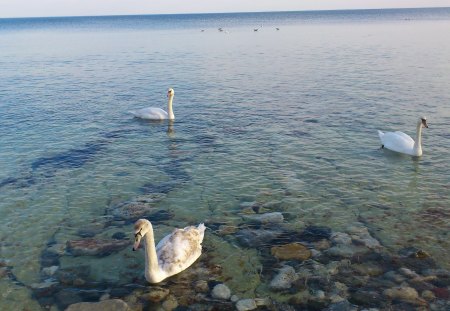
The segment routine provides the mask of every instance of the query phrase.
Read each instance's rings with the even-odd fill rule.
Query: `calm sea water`
[[[173,228],[206,221],[237,226],[242,222],[240,210],[247,202],[258,202],[272,211],[282,211],[287,223],[295,226],[318,225],[340,230],[355,221],[363,221],[384,246],[394,252],[402,247],[413,246],[424,249],[444,267],[449,268],[450,195],[450,39],[450,9],[399,10],[142,16],[0,19],[0,262],[3,267],[0,283],[0,310],[40,309],[33,284],[42,282],[43,253],[48,247],[79,237],[79,229],[104,220],[110,207],[145,193],[165,193],[157,207],[170,212],[172,218],[161,222],[155,229],[158,238]],[[91,278],[98,281],[127,282],[143,273],[143,254],[132,254],[128,248],[120,253],[100,258],[64,256],[60,261],[61,266],[91,267]],[[401,130],[414,137],[416,119],[426,114],[430,128],[423,131],[423,157],[413,158],[381,150],[377,130]],[[176,118],[175,124],[144,122],[131,118],[127,110],[149,106],[165,107],[167,87],[175,88],[174,110]],[[222,264],[237,250],[230,241],[218,238],[210,229],[204,243],[222,245],[225,253]],[[131,236],[132,224],[110,226],[96,236],[108,236],[119,231]],[[139,263],[134,275],[124,276],[125,266]]]

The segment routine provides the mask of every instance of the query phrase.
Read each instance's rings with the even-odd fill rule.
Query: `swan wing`
[[[411,154],[413,151],[414,145],[414,141],[411,137],[406,134],[402,132],[396,131],[398,132],[387,132],[380,136],[381,141],[385,148],[398,152],[402,153]]]
[[[160,108],[150,107],[146,108],[145,108],[129,112],[135,116],[135,117],[143,119],[156,120],[160,120],[169,118],[167,112]]]
[[[205,227],[202,223],[197,227],[192,226],[181,229],[175,229],[172,233],[161,240],[156,247],[160,269],[166,273],[168,277],[182,271],[191,265],[201,254],[202,248],[201,244],[203,240]]]

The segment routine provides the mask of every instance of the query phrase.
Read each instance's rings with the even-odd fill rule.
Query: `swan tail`
[[[136,117],[137,116],[137,112],[133,110],[127,112],[129,113]]]
[[[203,240],[204,236],[204,234],[206,227],[204,224],[205,223],[202,223],[197,226],[197,230],[199,231],[201,237],[201,241]]]
[[[378,129],[378,134],[381,141],[383,140],[384,132],[383,132],[379,130]]]

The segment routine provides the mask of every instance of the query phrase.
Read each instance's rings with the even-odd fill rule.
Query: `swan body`
[[[168,107],[167,112],[160,108],[152,107],[143,108],[138,110],[131,111],[129,112],[138,118],[150,120],[163,120],[165,119],[174,120],[175,118],[172,107],[172,105],[174,94],[174,90],[170,87],[167,94],[168,100]]]
[[[421,138],[422,128],[428,128],[427,121],[426,117],[420,117],[417,123],[416,139],[415,141],[408,135],[404,133],[399,131],[393,132],[386,132],[378,131],[378,134],[382,143],[382,147],[386,148],[393,151],[414,156],[422,156]]]
[[[190,226],[183,229],[176,229],[170,234],[166,236],[155,246],[153,230],[152,224],[147,219],[139,219],[134,226],[135,243],[132,250],[137,250],[142,238],[145,251],[145,278],[150,283],[158,283],[169,277],[178,273],[184,270],[194,263],[200,256],[202,252],[202,243],[204,236],[204,232],[206,228],[203,223],[196,226]]]

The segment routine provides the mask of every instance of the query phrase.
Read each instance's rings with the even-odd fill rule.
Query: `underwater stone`
[[[236,304],[236,307],[238,311],[244,311],[253,310],[257,308],[258,307],[254,299],[241,299],[243,300],[239,300]]]
[[[231,296],[231,292],[229,288],[224,284],[217,284],[213,289],[211,295],[212,297],[217,299],[228,300]]]
[[[346,233],[336,232],[334,233],[333,233],[331,237],[331,241],[336,244],[351,244],[352,240],[350,236]]]
[[[284,220],[282,213],[278,212],[274,212],[270,213],[258,214],[248,215],[244,215],[243,218],[248,221],[260,224],[271,224],[282,223]]]
[[[343,244],[341,245],[335,246],[328,249],[326,252],[328,255],[337,257],[350,258],[355,254],[355,248],[350,245],[347,245]]]
[[[417,299],[418,295],[417,291],[413,288],[409,287],[396,287],[388,289],[387,289],[383,291],[383,294],[387,297],[391,299],[399,299],[407,301],[413,301]]]
[[[49,266],[51,267],[46,267],[42,269],[42,273],[47,276],[52,276],[59,268],[59,266]]]
[[[130,311],[129,305],[122,300],[118,299],[112,299],[110,300],[106,300],[98,302],[82,302],[70,305],[65,311]]]
[[[158,287],[150,287],[148,292],[141,295],[140,298],[145,300],[150,301],[154,303],[157,303],[165,299],[169,294],[169,289]]]
[[[209,289],[208,282],[204,280],[199,280],[195,283],[194,287],[195,291],[201,293],[205,293],[209,291]]]
[[[278,290],[289,289],[292,285],[292,283],[296,281],[298,278],[293,267],[291,266],[284,266],[284,267],[280,269],[279,273],[274,277],[270,283],[270,288],[274,290]]]
[[[266,230],[244,229],[237,232],[236,236],[238,240],[243,246],[250,247],[254,247],[256,248],[261,246],[270,244],[271,241],[278,237],[282,235],[282,231]]]
[[[298,260],[303,261],[309,259],[311,256],[311,251],[303,245],[299,243],[292,243],[280,246],[275,246],[271,248],[271,254],[275,257],[280,260]]]
[[[136,220],[140,218],[144,217],[151,213],[154,209],[154,207],[148,203],[136,202],[129,203],[124,203],[112,209],[112,215],[118,218],[128,220]]]
[[[419,277],[419,275],[410,269],[408,268],[403,267],[397,270],[403,275],[410,278],[414,278]]]
[[[424,290],[421,294],[421,297],[425,299],[426,300],[430,301],[435,299],[436,297],[434,293],[432,291],[428,290]]]
[[[330,239],[331,233],[331,229],[327,227],[315,226],[309,226],[300,234],[300,238],[305,241],[310,242],[314,242],[319,241],[323,239]]]
[[[162,303],[162,306],[165,311],[171,311],[177,308],[178,307],[178,303],[176,297],[173,295],[169,295],[166,300]]]
[[[353,305],[348,301],[347,300],[343,300],[335,303],[333,303],[327,307],[324,311],[356,311],[358,310],[357,306]]]
[[[72,253],[72,255],[77,256],[104,256],[121,250],[130,245],[130,241],[128,240],[105,239],[101,239],[87,238],[88,239],[73,240],[67,241],[67,247],[68,251]]]

